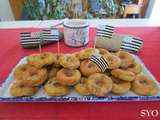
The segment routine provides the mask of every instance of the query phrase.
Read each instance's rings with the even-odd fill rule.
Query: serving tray
[[[160,85],[159,83],[151,73],[145,66],[143,63],[137,56],[133,55],[132,55],[136,61],[137,63],[141,64],[142,68],[142,73],[147,75],[152,79],[154,80],[158,87],[158,92],[156,95],[152,96],[139,96],[131,91],[128,92],[128,93],[121,95],[115,95],[111,93],[108,96],[104,97],[83,96],[81,96],[72,89],[70,93],[70,94],[66,95],[68,96],[62,97],[50,97],[46,95],[43,89],[43,87],[40,87],[39,91],[33,96],[31,97],[12,97],[9,92],[9,90],[11,86],[14,81],[13,73],[16,67],[22,64],[26,63],[26,61],[27,57],[22,58],[9,75],[7,79],[5,81],[0,87],[0,102],[112,102],[117,101],[115,102],[130,101],[156,101],[160,100]]]

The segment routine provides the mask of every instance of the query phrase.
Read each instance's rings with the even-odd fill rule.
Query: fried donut
[[[61,97],[67,95],[69,92],[69,87],[64,85],[61,85],[61,84],[57,82],[56,77],[51,77],[53,78],[50,78],[44,86],[44,90],[47,94],[48,96],[55,97]]]
[[[110,70],[111,69],[116,69],[120,67],[121,63],[121,62],[120,58],[114,55],[110,54],[104,54],[103,56],[108,64]]]
[[[136,76],[134,81],[132,83],[132,89],[136,94],[146,96],[150,96],[156,94],[158,92],[158,88],[155,82],[151,79],[145,75],[140,74]]]
[[[83,77],[82,77],[79,83],[74,86],[75,90],[81,95],[86,96],[91,94],[87,86],[86,81],[87,78]]]
[[[74,57],[76,56],[69,54],[65,54],[67,55],[63,55],[59,58],[60,64],[61,65],[65,68],[72,69],[77,69],[80,65],[80,61],[76,58],[78,57]]]
[[[81,77],[81,74],[79,70],[75,70],[63,68],[62,69],[58,71],[56,77],[58,82],[62,84],[62,85],[66,85],[71,86],[76,84],[80,81]]]
[[[26,64],[22,64],[24,65],[19,65],[21,66],[17,67],[14,73],[15,80],[19,83],[23,84],[27,86],[38,86],[45,82],[45,81],[47,78],[47,70],[44,68],[39,69],[33,66],[28,65]]]
[[[121,80],[128,81],[133,81],[135,78],[135,74],[132,72],[120,69],[114,69],[116,70],[112,70],[111,73],[113,76]]]
[[[110,54],[110,53],[107,49],[101,48],[96,48],[98,49],[100,54],[102,55],[106,54]]]
[[[98,65],[88,59],[87,59],[83,61],[82,61],[80,65],[80,70],[82,74],[83,75],[87,77],[92,74],[95,73],[102,72]]]
[[[50,65],[57,62],[57,55],[52,53],[48,53],[50,52],[47,53],[33,54],[29,56],[28,57],[27,61],[29,62],[27,63],[38,68],[42,68],[44,66]]]
[[[16,68],[15,69],[14,74],[14,78],[20,80],[24,77],[23,76],[30,66],[31,65],[25,64],[21,64],[23,65],[20,65]]]
[[[39,87],[30,87],[17,83],[13,83],[10,89],[10,94],[14,97],[20,97],[31,96],[35,94],[37,92],[38,88]]]
[[[123,68],[126,68],[133,64],[134,63],[134,59],[133,58],[128,52],[122,51],[117,52],[116,54],[121,60],[121,66],[119,67]]]
[[[112,91],[112,93],[117,94],[122,94],[126,93],[130,90],[131,86],[131,83],[129,82],[123,81],[112,76],[111,78],[113,82]]]
[[[129,67],[125,70],[130,71],[134,73],[137,74],[141,73],[142,69],[141,65],[136,63],[135,61],[135,63],[129,66]]]
[[[93,95],[100,97],[106,96],[112,89],[112,82],[111,78],[104,74],[100,73],[96,73],[91,75],[90,75],[86,81],[88,88],[91,92]]]
[[[92,54],[96,52],[97,53],[99,53],[99,50],[95,48],[87,48],[81,51],[77,54],[77,58],[79,58],[79,60],[82,60],[90,58],[92,55]]]

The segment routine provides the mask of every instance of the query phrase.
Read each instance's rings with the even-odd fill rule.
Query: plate
[[[132,55],[136,61],[137,63],[141,64],[142,68],[142,73],[146,74],[147,75],[154,80],[157,85],[159,89],[157,94],[153,96],[139,96],[131,91],[128,92],[128,93],[121,95],[115,95],[111,93],[106,97],[101,97],[85,96],[81,96],[72,89],[70,93],[70,94],[66,95],[68,96],[62,97],[50,97],[46,95],[42,86],[40,89],[34,96],[30,97],[12,97],[9,92],[10,87],[14,81],[13,73],[16,67],[22,64],[26,63],[26,61],[27,57],[22,58],[9,75],[7,79],[5,81],[0,88],[0,102],[112,102],[117,101],[115,102],[130,101],[156,101],[160,100],[160,85],[159,83],[151,73],[145,66],[143,63],[137,56],[133,55]]]

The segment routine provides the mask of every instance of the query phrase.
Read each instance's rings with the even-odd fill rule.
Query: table
[[[102,119],[109,119],[107,120],[114,119],[125,120],[129,119],[134,120],[139,119],[137,120],[154,119],[160,119],[160,101],[153,102],[116,102],[104,103],[106,102],[98,103],[79,103],[81,102],[76,103],[72,102],[73,103],[0,103],[0,120],[19,120],[17,119],[23,120],[27,119],[28,120],[32,119],[33,120],[57,120],[66,119],[75,120]],[[31,28],[24,28],[0,29],[0,42],[1,40],[0,49],[0,83],[2,83],[5,79],[13,67],[16,65],[20,58],[32,53],[38,52],[38,49],[26,50],[20,47],[19,42],[19,33],[23,31],[36,31],[43,28]],[[159,71],[160,65],[159,63],[160,59],[160,53],[159,55],[160,47],[160,27],[144,27],[120,27],[116,28],[115,33],[125,33],[140,36],[144,41],[144,46],[138,54],[137,54],[142,60],[148,68],[159,81],[160,77]],[[149,116],[147,118],[147,112],[144,110],[158,110],[159,115],[157,117]],[[90,42],[89,46],[93,46],[93,40],[96,32],[95,28],[90,28]],[[54,43],[53,45],[45,46],[42,51],[56,51],[56,46]],[[65,46],[63,42],[61,42],[61,51],[64,52],[70,49],[70,53],[76,49],[71,49]],[[145,112],[145,116],[142,117],[143,113],[141,112]],[[83,49],[82,47],[78,49]]]

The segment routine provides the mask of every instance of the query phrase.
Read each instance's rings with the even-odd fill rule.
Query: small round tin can
[[[88,22],[87,22],[84,20],[76,20],[72,19],[74,20],[68,20],[64,22],[64,41],[66,45],[73,47],[81,47],[87,45],[89,41],[89,26]]]

